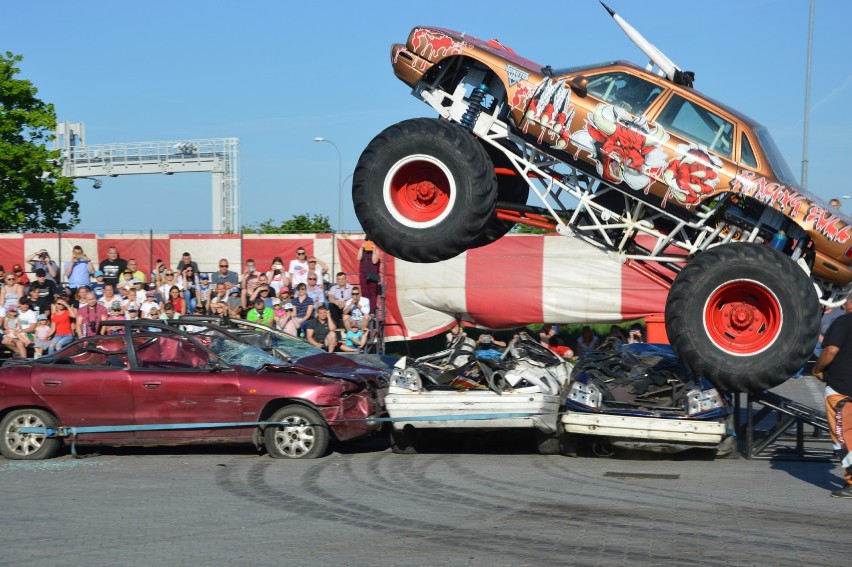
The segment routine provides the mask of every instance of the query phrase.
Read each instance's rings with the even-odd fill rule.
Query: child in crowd
[[[37,321],[37,325],[35,330],[34,353],[34,358],[40,358],[49,347],[50,343],[50,338],[53,332],[46,314],[39,314]]]

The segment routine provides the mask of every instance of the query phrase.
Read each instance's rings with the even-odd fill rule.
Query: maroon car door
[[[136,353],[137,363],[130,372],[136,423],[140,425],[149,424],[182,424],[235,422],[240,421],[241,403],[238,374],[234,371],[207,368],[208,353],[182,337],[162,336],[137,346]],[[138,442],[184,442],[241,439],[249,438],[252,432],[251,428],[235,429],[231,428],[209,429],[174,429],[137,431],[136,438]]]
[[[33,365],[31,377],[33,391],[43,398],[62,426],[108,426],[133,424],[133,400],[129,370],[118,366],[114,360],[109,363],[104,360],[92,360],[83,365]],[[82,433],[78,438],[79,443],[107,441],[133,441],[133,432]]]

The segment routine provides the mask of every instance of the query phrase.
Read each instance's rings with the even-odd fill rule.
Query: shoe
[[[852,498],[852,485],[848,485],[843,488],[832,492],[831,493],[831,497],[840,498]]]

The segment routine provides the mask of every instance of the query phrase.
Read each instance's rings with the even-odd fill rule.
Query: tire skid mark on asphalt
[[[587,474],[581,475],[574,473],[568,475],[556,474],[551,470],[544,470],[556,466],[554,459],[542,459],[542,465],[537,469],[559,480],[579,480],[582,476],[594,481],[599,486],[617,497],[619,492],[624,492],[628,497],[640,494],[666,502],[674,500],[687,501],[694,497],[694,492],[684,489],[673,489],[665,484],[658,488],[631,484],[625,487],[624,482]],[[749,502],[747,506],[738,506],[737,510],[744,512],[756,521],[756,525],[767,522],[763,518],[772,517],[776,512],[765,511]],[[469,467],[461,460],[452,460],[445,463],[457,470],[459,478],[470,478],[474,475],[481,476],[483,472]],[[810,526],[822,526],[830,531],[835,525],[821,515],[809,515],[805,522]],[[537,496],[541,486],[535,485],[526,486],[514,483],[508,487],[515,494],[520,490],[530,491]],[[700,538],[706,531],[706,524],[695,521],[693,535]],[[759,541],[766,536],[762,529],[755,528],[752,535]],[[707,509],[698,513],[709,514],[708,521],[712,522],[718,511]],[[731,537],[737,537],[742,535],[740,528],[732,527]],[[489,487],[495,486],[496,481],[490,476],[485,482]],[[788,525],[788,520],[774,521],[780,528]],[[791,513],[796,514],[797,520],[801,518],[801,510],[791,508]],[[647,505],[647,509],[659,513],[662,509]],[[827,536],[823,542],[830,546],[833,539]],[[535,517],[541,517],[541,509],[535,511]],[[514,497],[500,495],[502,501]],[[665,522],[666,518],[662,517],[657,520]],[[680,526],[687,527],[682,522]],[[797,549],[794,545],[791,550]],[[560,468],[558,472],[565,471]]]
[[[720,546],[735,547],[745,557],[753,557],[754,546],[764,544],[768,532],[766,522],[777,512],[739,509],[733,514],[715,511],[701,515],[707,521],[672,522],[670,510],[650,507],[638,515],[635,508],[625,504],[631,500],[614,495],[607,505],[559,504],[556,510],[553,502],[525,502],[526,509],[517,512],[533,519],[558,518],[558,531],[568,534],[589,531],[598,537],[571,539],[571,558],[582,564],[582,557],[600,557],[603,551],[609,559],[618,552],[626,552],[625,559],[663,564],[673,562],[672,549],[681,548],[702,558],[702,564],[725,566],[730,564],[730,554],[714,560]],[[217,482],[227,490],[263,505],[328,521],[360,526],[384,534],[412,535],[444,545],[456,545],[468,551],[473,550],[500,554],[504,557],[531,557],[538,561],[565,562],[564,551],[553,545],[553,539],[511,535],[495,542],[477,540],[484,533],[506,533],[479,529],[475,538],[464,532],[455,535],[451,526],[409,518],[360,504],[335,496],[319,486],[319,477],[326,467],[306,469],[311,478],[300,475],[301,496],[274,488],[266,479],[271,463],[256,463],[249,466],[245,488],[233,477],[241,471],[217,470]],[[834,533],[829,529],[818,538],[812,532],[806,535],[808,543],[824,549],[842,535],[837,526],[830,526],[826,520],[815,516],[802,520],[806,522],[823,521],[805,524],[817,529],[834,528]],[[794,539],[788,543],[778,539],[773,541],[774,551],[800,553],[803,547]],[[728,518],[731,527],[712,539],[707,536],[707,525],[713,525],[717,530],[720,513]],[[668,538],[671,543],[662,550],[648,549],[650,529],[656,541]],[[744,531],[739,520],[745,513],[763,529]],[[600,541],[599,534],[617,533],[609,545]],[[787,518],[772,522],[773,526],[789,528]],[[775,565],[801,565],[800,561],[780,562],[775,559]],[[490,522],[503,526],[513,525],[504,518]],[[400,461],[406,464],[405,469],[411,469],[416,460]],[[544,552],[552,553],[552,557],[542,558]],[[482,505],[475,508],[482,515]],[[429,468],[438,463],[430,461]],[[418,490],[429,490],[420,485]]]
[[[347,525],[360,525],[366,529],[374,531],[381,529],[383,533],[396,533],[402,535],[416,534],[420,537],[445,545],[458,545],[466,550],[477,549],[484,552],[493,552],[542,560],[542,550],[552,548],[552,541],[544,539],[536,539],[523,536],[513,536],[510,541],[491,542],[473,539],[465,533],[456,534],[447,531],[449,526],[386,513],[388,512],[359,503],[354,510],[352,502],[333,495],[319,486],[319,475],[301,479],[302,495],[281,491],[270,485],[266,478],[269,464],[257,463],[250,466],[246,481],[248,488],[240,488],[232,477],[235,471],[217,470],[217,483],[229,492],[266,506],[278,509],[285,508],[292,513],[309,515],[318,519],[343,523]],[[548,561],[560,561],[565,558],[554,548]],[[519,543],[529,547],[525,549],[514,547]],[[307,498],[308,493],[320,498]]]

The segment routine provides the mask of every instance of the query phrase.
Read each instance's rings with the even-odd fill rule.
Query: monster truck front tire
[[[421,118],[408,120],[389,127],[373,139],[362,154],[356,167],[353,184],[353,200],[357,216],[368,237],[383,250],[396,257],[411,262],[435,262],[451,258],[472,247],[493,215],[497,196],[497,182],[492,163],[481,144],[459,126],[442,120]]]
[[[749,392],[766,390],[784,382],[801,368],[812,352],[818,335],[820,316],[819,302],[809,276],[788,257],[766,246],[748,243],[720,245],[699,254],[687,264],[674,281],[666,305],[666,326],[670,341],[681,362],[693,373],[708,378],[720,389],[731,392]]]

